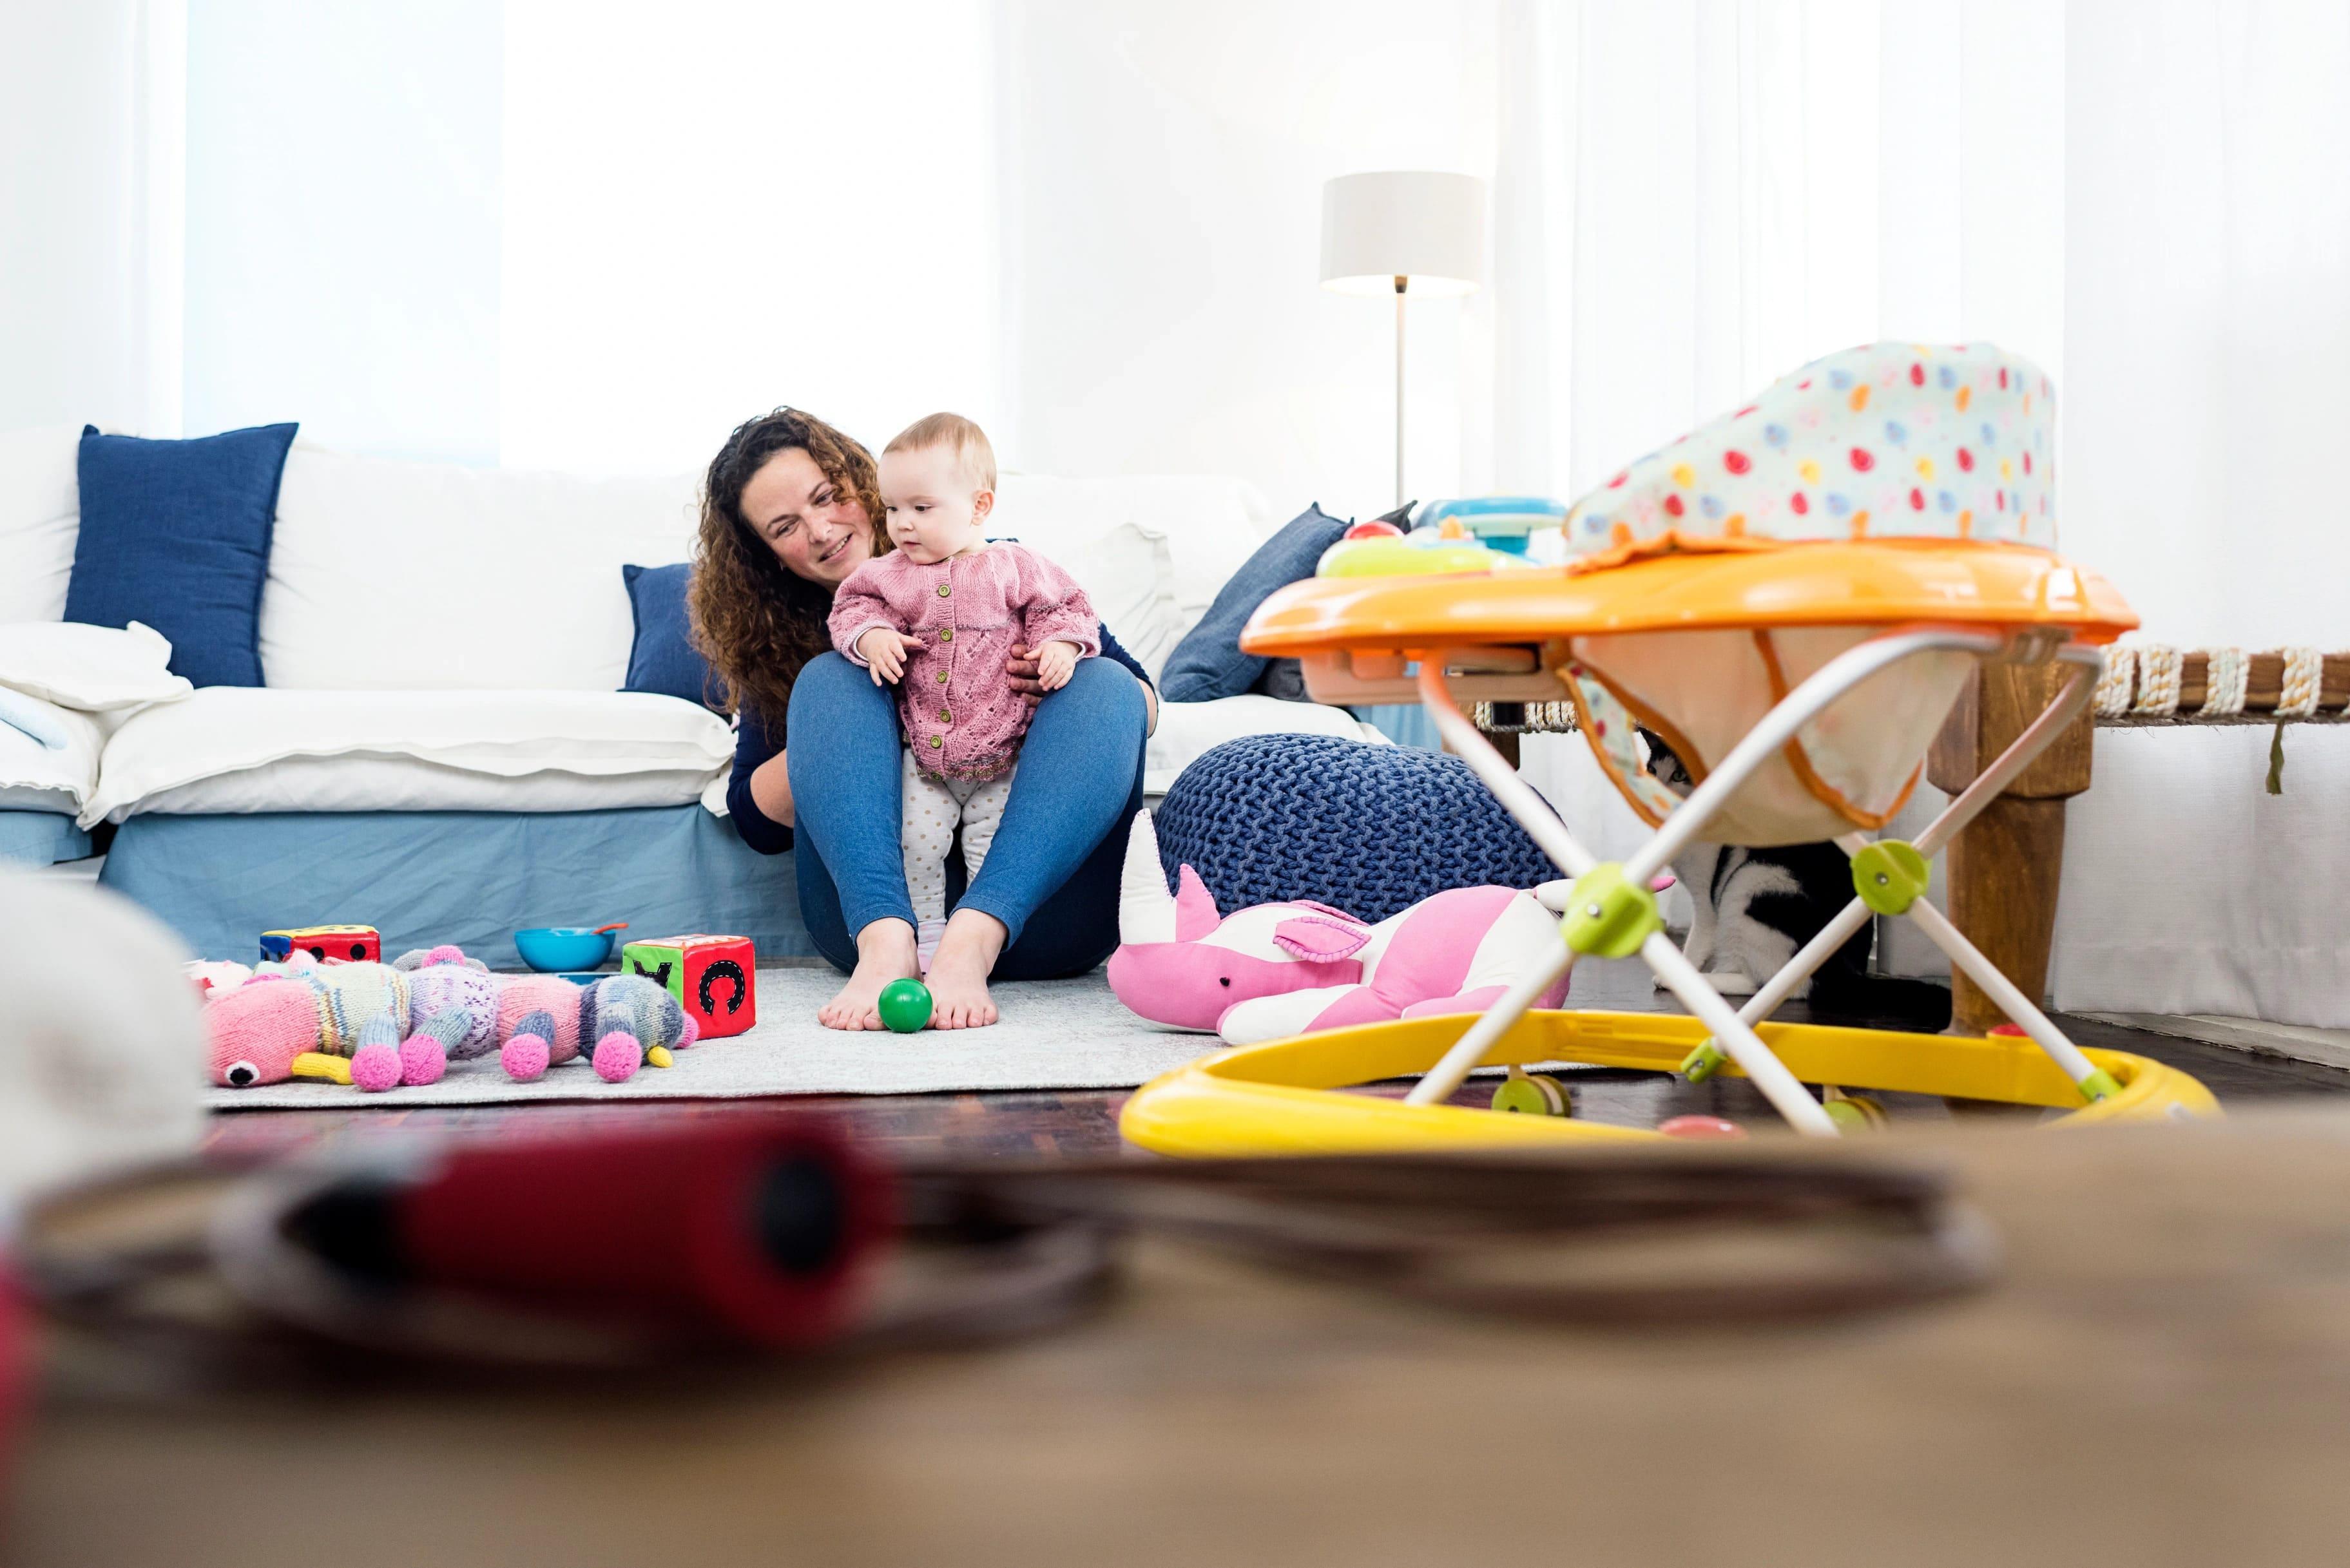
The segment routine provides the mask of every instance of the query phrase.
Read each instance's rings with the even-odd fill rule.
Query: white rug
[[[494,1055],[452,1064],[439,1084],[374,1094],[317,1081],[209,1093],[207,1105],[216,1110],[431,1106],[553,1100],[695,1099],[816,1095],[877,1095],[1034,1089],[1132,1087],[1219,1048],[1213,1036],[1168,1031],[1133,1016],[1111,994],[1100,971],[1072,980],[1002,984],[993,989],[1002,1022],[986,1029],[899,1034],[834,1032],[816,1023],[816,1012],[841,982],[829,967],[761,968],[757,979],[758,1026],[743,1035],[706,1042],[679,1054],[669,1070],[643,1069],[626,1084],[606,1085],[581,1061],[553,1068],[535,1084],[508,1079]],[[1605,964],[1575,977],[1581,1006],[1646,1005],[1647,976],[1636,964]]]

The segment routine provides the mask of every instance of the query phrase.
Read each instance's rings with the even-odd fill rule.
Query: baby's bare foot
[[[993,918],[975,911],[959,911],[950,921],[925,980],[933,998],[932,1029],[982,1028],[998,1022],[998,1012],[988,992],[987,980],[1002,947],[1005,929]]]
[[[913,929],[900,919],[877,920],[859,933],[858,965],[838,993],[818,1012],[819,1022],[830,1028],[852,1031],[883,1029],[877,1001],[882,989],[894,980],[919,978]]]

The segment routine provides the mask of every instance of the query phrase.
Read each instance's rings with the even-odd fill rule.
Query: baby
[[[1016,544],[984,541],[982,529],[993,506],[996,469],[991,444],[977,425],[957,415],[941,412],[919,421],[889,442],[879,462],[879,482],[892,552],[868,561],[840,586],[828,624],[839,652],[899,690],[899,706],[904,737],[901,843],[921,965],[926,971],[944,928],[945,858],[960,824],[966,872],[976,880],[1003,815],[1030,711],[1006,674],[1010,649],[1024,644],[1036,655],[1039,684],[1049,693],[1068,682],[1078,659],[1100,653],[1098,619],[1082,590],[1065,571]]]

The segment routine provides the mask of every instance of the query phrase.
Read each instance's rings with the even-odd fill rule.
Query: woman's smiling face
[[[743,518],[791,573],[826,587],[837,586],[873,555],[873,524],[854,493],[832,483],[805,449],[790,448],[775,452],[743,487],[740,506]]]

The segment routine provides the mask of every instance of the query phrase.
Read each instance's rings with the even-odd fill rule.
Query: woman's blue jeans
[[[1009,936],[993,974],[1001,981],[1055,978],[1084,973],[1106,959],[1118,943],[1118,886],[1129,821],[1141,807],[1146,717],[1141,684],[1114,659],[1080,659],[1068,684],[1042,700],[1024,740],[1005,814],[983,867],[954,907],[982,910],[1003,923]],[[867,671],[829,651],[806,664],[795,681],[789,703],[787,764],[795,807],[795,862],[802,915],[816,950],[844,972],[855,966],[857,933],[877,919],[914,919],[900,850],[901,742],[893,690],[875,684]]]

